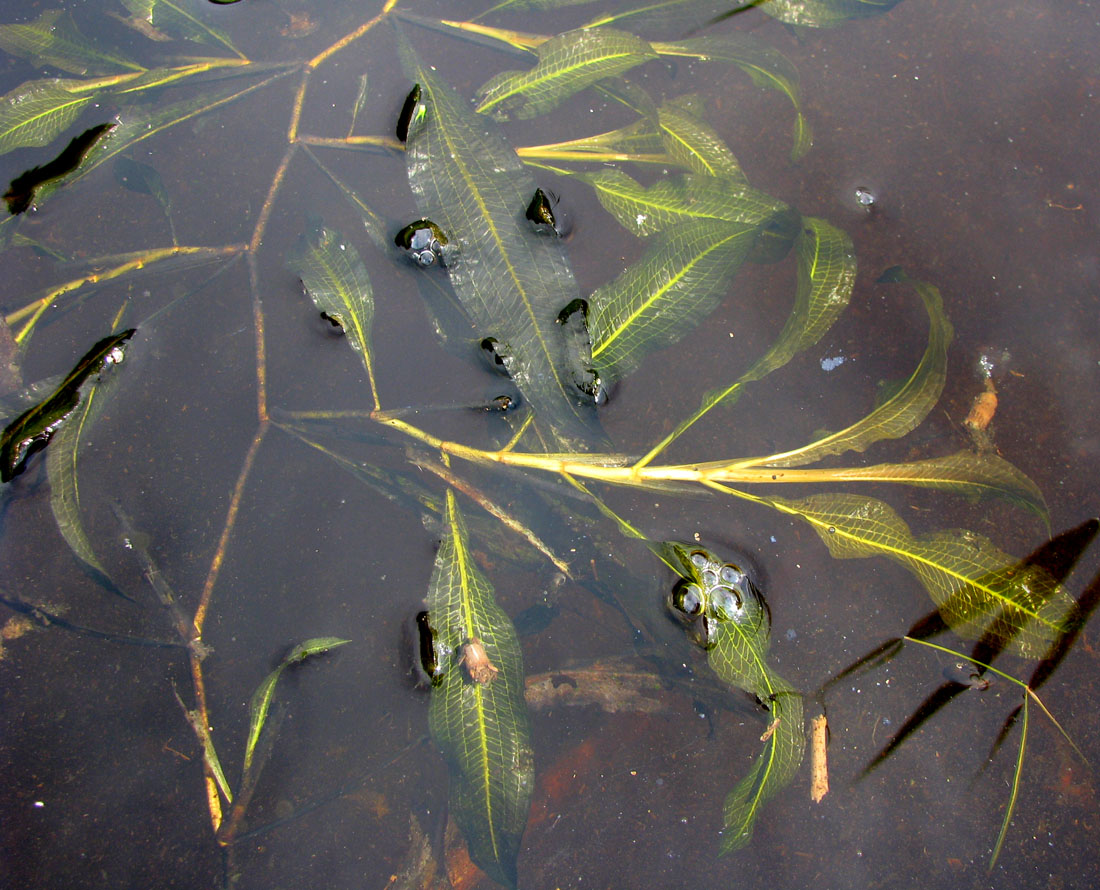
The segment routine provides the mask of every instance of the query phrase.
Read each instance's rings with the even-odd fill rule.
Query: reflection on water
[[[751,846],[719,859],[725,795],[754,764],[769,718],[754,700],[721,686],[662,605],[675,576],[554,476],[472,470],[359,415],[373,407],[368,366],[322,327],[285,259],[316,216],[346,236],[366,264],[374,297],[373,370],[382,408],[449,441],[504,445],[523,412],[417,411],[418,406],[482,404],[502,392],[477,355],[484,332],[459,329],[444,270],[420,272],[390,247],[402,224],[419,217],[393,130],[409,89],[388,22],[329,58],[316,56],[374,13],[337,5],[185,5],[249,58],[277,64],[250,78],[213,68],[194,86],[158,86],[156,109],[177,108],[179,123],[161,130],[115,85],[96,101],[126,127],[148,126],[149,137],[50,194],[5,233],[5,317],[18,333],[32,299],[93,272],[98,280],[57,294],[22,351],[0,354],[28,383],[57,375],[113,328],[138,327],[114,391],[80,451],[79,506],[93,549],[130,603],[96,585],[58,533],[41,456],[6,489],[0,509],[3,734],[0,743],[5,883],[15,886],[434,886],[425,863],[445,854],[453,887],[474,885],[461,840],[446,834],[447,768],[426,737],[428,692],[416,686],[408,624],[421,608],[442,528],[443,483],[458,484],[475,558],[520,629],[525,670],[546,700],[530,704],[537,784],[518,862],[520,886],[915,886],[1085,886],[1100,878],[1094,845],[1095,779],[1073,746],[1095,761],[1100,733],[1089,628],[1067,637],[1056,668],[927,631],[928,597],[913,575],[886,559],[834,559],[805,523],[765,507],[671,490],[598,489],[613,510],[655,540],[701,540],[728,559],[746,550],[772,614],[771,663],[808,696],[863,656],[905,634],[959,650],[1035,687],[1069,740],[1010,679],[956,666],[959,657],[908,642],[828,686],[830,795],[811,803],[808,765],[759,812]],[[1091,5],[1018,2],[951,5],[910,0],[877,17],[797,34],[755,9],[714,28],[746,34],[783,53],[797,70],[814,147],[792,163],[792,103],[733,69],[681,58],[649,62],[632,76],[656,98],[702,93],[709,121],[756,188],[851,235],[860,269],[850,307],[823,339],[676,441],[667,460],[687,461],[783,451],[864,417],[922,357],[929,323],[916,302],[874,282],[894,265],[939,288],[953,328],[944,396],[911,435],[826,464],[913,462],[975,447],[1013,463],[1040,487],[1055,535],[1095,514],[1100,374],[1094,104],[1097,12]],[[720,383],[736,379],[781,333],[797,282],[793,256],[778,265],[746,263],[718,308],[686,341],[648,356],[614,391],[600,418],[617,449],[643,455]],[[239,782],[253,691],[296,643],[328,635],[354,642],[282,675],[275,704],[271,753],[229,849],[215,840],[203,777],[203,753],[184,711],[195,707],[193,669],[200,664],[211,736],[230,786]],[[1018,556],[1047,559],[1044,524],[1006,501],[971,502],[941,491],[874,488],[916,534],[961,527]],[[585,296],[643,256],[647,245],[614,223],[584,182],[538,171],[574,220],[563,245]],[[497,71],[527,68],[529,58],[406,23],[415,50],[466,97]],[[591,89],[547,115],[502,125],[513,145],[546,145],[626,126],[638,116]],[[80,32],[152,69],[182,55],[233,58],[225,42],[160,42],[78,5],[72,11]],[[205,660],[133,641],[178,643],[175,619],[121,539],[116,501],[188,617],[202,604]],[[553,34],[595,17],[592,6],[547,12],[501,11],[478,22]],[[1072,558],[1043,562],[1090,613],[1099,561],[1083,544]],[[93,121],[77,114],[50,144],[0,154],[3,182],[47,161]],[[36,77],[80,76],[55,53],[42,71],[16,58],[3,73],[5,93]],[[1023,722],[1029,730],[1013,820],[993,872],[986,872],[1013,786]],[[462,20],[489,5],[409,3],[410,13]],[[860,774],[931,699],[936,708],[866,777]],[[201,92],[211,105],[263,81],[266,85],[190,117],[182,104]],[[621,165],[647,186],[664,176],[662,165]],[[158,249],[171,259],[131,269],[129,253]],[[121,78],[117,64],[85,60],[88,76]],[[320,162],[286,146],[291,121]],[[296,118],[303,58],[316,60]],[[141,27],[178,34],[179,22],[154,19]],[[527,536],[503,530],[501,515],[518,519]],[[541,554],[539,544],[569,567],[573,581]],[[346,413],[289,422],[300,411]],[[370,209],[345,200],[335,177]]]

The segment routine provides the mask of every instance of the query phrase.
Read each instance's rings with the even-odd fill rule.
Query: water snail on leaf
[[[454,251],[449,244],[449,239],[437,225],[428,219],[419,219],[409,224],[399,231],[394,240],[397,246],[403,248],[411,259],[421,266],[427,267],[433,265],[438,261],[443,265],[448,265],[451,258],[449,254]]]
[[[476,637],[470,637],[460,649],[459,665],[463,667],[470,681],[482,685],[489,685],[500,673],[498,669],[491,661],[487,653],[483,642]]]
[[[441,684],[443,671],[438,654],[436,635],[429,622],[429,612],[421,611],[416,616],[420,666],[432,686]]]

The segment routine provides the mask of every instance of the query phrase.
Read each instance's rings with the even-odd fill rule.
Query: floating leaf
[[[739,267],[757,236],[759,229],[755,224],[700,220],[669,229],[656,237],[644,256],[611,282],[597,289],[590,297],[590,327],[593,343],[592,358],[598,368],[608,375],[620,378],[636,367],[644,356],[655,349],[674,343],[699,324],[718,304],[725,295],[730,279]]]
[[[95,99],[95,95],[87,93],[79,94],[71,92],[63,86],[67,81],[57,79],[32,81],[21,85],[0,100],[0,154],[22,147],[40,147],[48,144],[75,121],[86,106]]]
[[[310,298],[319,310],[338,322],[348,336],[348,342],[361,356],[369,378],[372,392],[376,392],[372,360],[371,329],[374,311],[374,302],[368,273],[354,246],[338,232],[318,222],[300,238],[287,260],[288,267],[300,277]]]
[[[550,39],[537,48],[539,62],[529,71],[506,71],[497,75],[479,89],[477,111],[488,112],[501,119],[512,117],[526,119],[540,115],[556,107],[565,99],[602,79],[616,76],[658,56],[647,43],[630,33],[604,28],[569,31]]]
[[[1026,658],[1042,658],[1067,630],[1067,618],[1075,607],[1072,597],[1040,566],[1022,564],[997,549],[987,538],[965,530],[934,531],[917,537],[891,507],[876,499],[847,494],[823,494],[796,501],[773,498],[759,499],[784,512],[799,516],[814,528],[835,558],[887,557],[903,565],[922,582],[946,623],[963,639],[985,639]]]
[[[297,645],[287,654],[276,668],[268,674],[255,690],[250,700],[250,721],[244,756],[243,773],[246,777],[251,770],[253,755],[267,719],[279,679],[285,669],[289,666],[300,663],[309,657],[325,653],[340,646],[347,644],[351,640],[334,637],[311,638]]]
[[[560,239],[541,236],[522,215],[537,186],[495,124],[484,115],[478,115],[432,71],[410,60],[409,79],[420,84],[427,113],[411,126],[406,151],[409,181],[422,216],[434,221],[457,248],[458,258],[447,270],[456,294],[480,335],[507,345],[507,370],[535,414],[537,428],[546,430],[556,450],[585,451],[603,438],[594,417],[594,403],[572,383],[589,369],[569,367],[566,344],[556,320],[561,309],[581,296]]]
[[[592,173],[579,173],[574,176],[592,186],[601,204],[629,231],[642,237],[695,220],[713,220],[757,224],[787,209],[785,204],[733,178],[692,175],[661,179],[650,187],[644,187],[622,171],[610,169]]]
[[[46,447],[60,427],[73,415],[86,391],[85,384],[108,366],[121,362],[125,344],[135,332],[134,328],[102,339],[85,354],[53,394],[40,403],[21,414],[6,426],[0,439],[0,481],[7,482],[24,470],[26,462],[33,453]]]
[[[849,450],[862,451],[877,441],[904,436],[922,422],[939,398],[946,380],[947,348],[953,335],[953,329],[945,314],[939,290],[925,282],[909,281],[922,299],[929,318],[929,337],[927,347],[916,369],[898,390],[866,416],[845,429],[825,436],[797,449],[739,463],[743,466],[791,467],[812,463],[828,455],[839,454]]]
[[[534,770],[528,717],[524,700],[524,680],[521,651],[512,623],[494,601],[492,588],[474,564],[467,546],[465,526],[450,488],[447,494],[447,531],[436,558],[426,601],[441,658],[439,682],[432,687],[429,717],[431,736],[446,758],[450,774],[450,805],[469,847],[471,859],[493,879],[509,887],[517,886],[516,861],[534,788]],[[488,682],[474,679],[460,659],[470,641],[477,641],[498,673]]]
[[[76,75],[114,73],[120,70],[141,71],[142,66],[100,48],[78,31],[70,15],[60,10],[44,11],[33,23],[0,25],[0,47],[14,56],[26,59],[37,67],[54,67]]]

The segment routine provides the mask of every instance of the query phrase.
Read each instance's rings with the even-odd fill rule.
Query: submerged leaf
[[[308,295],[318,309],[337,322],[346,333],[351,347],[361,355],[373,392],[375,386],[372,361],[371,330],[374,311],[373,295],[367,270],[354,246],[338,232],[318,222],[301,236],[287,260],[287,266],[300,277]]]
[[[438,551],[426,601],[440,656],[438,681],[432,687],[429,717],[431,736],[445,756],[450,774],[450,805],[468,845],[471,859],[493,879],[509,887],[517,886],[516,861],[534,788],[533,754],[524,691],[522,656],[513,625],[494,600],[492,588],[471,560],[464,523],[450,488],[447,494],[447,532]],[[496,671],[491,676],[476,674],[466,662],[471,643]]]
[[[787,209],[787,205],[747,185],[737,178],[689,175],[673,178],[663,178],[650,187],[644,187],[620,170],[609,169],[593,173],[580,173],[575,176],[592,186],[600,203],[628,230],[642,237],[696,220],[714,220],[758,224]]]
[[[76,410],[87,392],[86,384],[106,367],[122,361],[125,344],[135,332],[134,328],[102,339],[86,353],[53,393],[39,404],[29,409],[8,424],[0,437],[0,481],[7,482],[24,471],[26,462],[33,453],[46,447],[55,434]]]
[[[938,289],[924,282],[910,281],[922,300],[929,317],[929,339],[921,361],[905,383],[870,413],[847,428],[825,436],[797,449],[739,463],[743,466],[795,467],[814,462],[824,457],[851,450],[862,451],[875,442],[904,436],[922,422],[938,400],[946,380],[947,348],[953,335],[953,329],[944,312],[942,300]]]
[[[649,352],[676,342],[703,321],[725,295],[730,281],[754,242],[759,230],[755,224],[701,220],[669,229],[656,237],[644,256],[614,280],[598,289],[591,296],[590,328],[593,342],[592,360],[605,375],[621,378],[634,369]]]
[[[744,182],[745,178],[738,161],[725,143],[704,119],[702,112],[702,98],[693,96],[684,96],[663,104],[658,112],[662,140],[667,151],[672,158],[691,171],[707,176],[723,176]]]
[[[254,692],[249,703],[250,721],[244,756],[243,775],[247,778],[252,766],[254,753],[267,719],[279,679],[286,667],[299,663],[312,656],[322,654],[350,642],[350,640],[334,637],[312,638],[294,647],[283,659],[278,666],[263,679]]]
[[[537,48],[538,62],[530,71],[506,71],[497,75],[479,89],[477,111],[488,112],[501,119],[512,117],[526,119],[540,115],[554,108],[570,96],[605,78],[613,77],[658,56],[647,42],[629,33],[603,28],[569,31],[550,39]]]
[[[410,60],[409,78],[421,85],[426,114],[411,126],[406,151],[410,186],[423,216],[436,222],[457,249],[457,260],[446,269],[454,290],[480,336],[506,346],[506,368],[535,414],[536,427],[545,431],[558,451],[585,451],[604,438],[595,420],[594,402],[573,383],[589,370],[584,367],[571,367],[566,343],[556,320],[561,309],[581,296],[560,239],[540,236],[523,216],[537,186],[491,119],[477,114],[431,70]]]
[[[778,51],[757,42],[743,33],[730,32],[669,43],[654,44],[654,48],[662,55],[680,56],[707,61],[721,61],[734,64],[748,74],[757,86],[782,92],[789,99],[795,110],[793,161],[801,158],[812,145],[812,137],[809,126],[802,113],[798,72],[792,63]]]
[[[1022,564],[997,549],[987,538],[966,530],[933,531],[916,537],[892,508],[880,500],[848,494],[823,494],[796,501],[776,498],[760,498],[780,510],[801,517],[814,528],[835,558],[887,557],[901,564],[922,582],[946,623],[963,639],[983,639],[1026,658],[1042,658],[1068,629],[1067,621],[1075,605],[1071,596],[1041,566]]]
[[[0,99],[0,154],[22,147],[38,147],[47,145],[74,122],[86,106],[95,99],[95,94],[70,92],[65,86],[69,81],[55,79],[33,81],[23,84]]]
[[[135,16],[157,30],[166,34],[203,44],[221,44],[235,53],[239,52],[224,31],[201,21],[187,8],[187,4],[176,0],[121,0],[122,4]]]
[[[766,0],[758,5],[765,13],[787,24],[819,28],[834,27],[852,19],[863,18],[881,14],[893,8],[901,0]]]
[[[754,822],[763,803],[792,781],[801,763],[805,744],[802,697],[767,664],[771,627],[767,606],[747,574],[737,564],[725,563],[701,547],[667,542],[659,547],[658,554],[684,578],[674,591],[670,603],[673,614],[697,633],[697,639],[708,651],[708,663],[721,680],[754,695],[768,713],[769,725],[761,740],[764,746],[749,772],[730,793],[724,803],[723,854],[745,847],[751,839]]]
[[[37,67],[53,67],[77,75],[113,73],[122,70],[141,71],[142,66],[102,49],[78,31],[70,15],[62,10],[47,10],[32,23],[0,25],[0,47],[14,56],[26,59]]]

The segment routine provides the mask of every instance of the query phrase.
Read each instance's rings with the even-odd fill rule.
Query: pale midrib
[[[638,50],[622,51],[579,62],[562,69],[553,69],[538,77],[531,77],[529,72],[527,78],[519,82],[516,87],[492,99],[479,105],[476,109],[480,114],[511,97],[524,92],[531,91],[543,84],[589,66],[605,65],[618,59],[638,54]]]
[[[623,321],[618,325],[606,339],[592,350],[593,359],[604,352],[635,320],[640,315],[662,297],[697,265],[711,253],[735,238],[742,236],[745,231],[739,231],[728,236],[696,256],[689,264],[685,264],[674,277],[669,280],[667,284],[657,290]]]
[[[439,123],[439,132],[447,147],[449,155],[458,167],[469,192],[473,196],[482,217],[488,227],[498,252],[519,295],[533,331],[555,382],[560,390],[565,392],[554,358],[544,337],[535,309],[528,296],[527,292],[510,260],[502,238],[475,182],[461,158],[441,119]],[[428,81],[421,72],[422,79]]]

